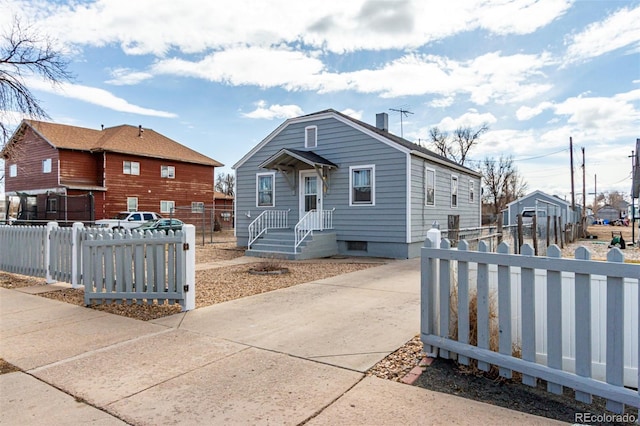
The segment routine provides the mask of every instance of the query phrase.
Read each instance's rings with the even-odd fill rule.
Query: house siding
[[[112,153],[106,153],[105,168],[106,181],[105,185],[109,191],[102,194],[101,213],[96,213],[97,219],[111,217],[118,212],[127,210],[127,197],[138,197],[138,210],[160,212],[160,201],[174,201],[176,207],[183,206],[190,206],[192,202],[202,202],[210,206],[213,202],[214,174],[214,168],[210,166],[122,154]],[[140,175],[123,174],[123,161],[134,161],[140,163]],[[175,166],[175,179],[161,178],[161,166]]]
[[[16,158],[11,161],[7,161],[5,165],[5,191],[9,193],[17,191],[22,191],[42,189],[50,189],[58,187],[58,171],[59,157],[56,149],[40,136],[28,128],[23,136],[28,145],[17,148]],[[46,159],[51,159],[51,173],[43,173],[42,161]],[[17,176],[13,177],[10,176],[9,169],[12,164],[17,164]]]
[[[428,232],[432,227],[433,223],[437,221],[441,229],[448,229],[448,215],[460,215],[460,228],[466,228],[479,227],[481,218],[480,213],[480,177],[455,169],[451,169],[417,156],[412,156],[411,166],[411,243],[423,243]],[[435,170],[435,206],[425,206],[425,167]],[[458,176],[458,208],[451,207],[451,175]],[[474,203],[469,203],[469,181],[474,181]]]
[[[102,186],[103,182],[102,169],[102,154],[83,151],[59,150],[60,166],[60,179],[61,183],[66,184]]]
[[[268,171],[257,168],[259,164],[283,148],[305,150],[305,127],[317,125],[317,145],[312,151],[339,166],[330,171],[328,181],[329,189],[324,195],[324,210],[335,209],[333,220],[337,241],[363,241],[385,243],[406,243],[406,192],[397,189],[406,187],[406,154],[397,150],[334,118],[317,120],[293,123],[286,127],[236,170],[237,190],[237,223],[236,232],[240,244],[245,244],[248,236],[248,224],[265,209],[256,207],[256,173]],[[349,166],[375,165],[375,206],[349,206]],[[293,227],[299,219],[298,206],[299,177],[297,170],[292,178],[296,183],[294,191],[280,173],[275,174],[275,210],[289,210],[289,226]]]

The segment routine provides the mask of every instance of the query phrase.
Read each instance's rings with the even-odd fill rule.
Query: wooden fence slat
[[[469,322],[469,266],[467,261],[458,261],[458,304],[457,308],[458,312],[458,341],[462,343],[469,343],[469,338],[470,325]],[[458,245],[458,251],[468,251],[468,244],[466,240],[461,240]],[[464,365],[469,365],[469,358],[465,356],[459,355],[457,360]]]
[[[506,355],[513,355],[512,337],[511,304],[511,271],[509,266],[499,265],[498,268],[498,313],[499,335],[499,352]],[[511,370],[501,367],[500,366],[499,371],[500,376],[510,379],[513,376]],[[497,249],[498,253],[509,254],[509,246],[506,242],[502,242]]]
[[[606,303],[607,309],[607,315],[606,322],[607,326],[606,365],[606,379],[607,383],[618,386],[623,386],[624,361],[623,357],[624,353],[622,349],[624,341],[624,282],[622,278],[616,277],[607,277]],[[607,262],[615,262],[620,263],[624,262],[624,257],[618,248],[614,248],[607,253]],[[607,400],[606,405],[606,409],[615,413],[624,413],[624,405],[616,401]]]
[[[450,317],[449,311],[450,309],[450,291],[451,293],[450,280],[451,277],[450,272],[450,260],[443,259],[440,263],[440,272],[441,270],[439,288],[439,310],[440,314],[439,331],[439,335],[448,339],[450,335],[449,331]],[[450,241],[444,238],[441,243],[441,249],[447,250],[451,249]],[[449,358],[449,353],[445,350],[440,350],[440,357],[447,359]]]
[[[591,332],[591,276],[587,274],[581,274],[575,273],[575,324],[577,325],[575,329],[575,340],[576,344],[575,355],[576,366],[575,370],[576,374],[585,377],[591,377],[592,363]],[[575,259],[589,261],[591,258],[590,252],[584,247],[579,247],[575,253]],[[576,390],[575,393],[575,399],[582,402],[590,404],[593,398],[590,394]]]
[[[490,310],[489,282],[488,263],[478,263],[477,268],[477,299],[476,304],[477,308],[477,337],[478,341],[477,346],[483,349],[490,349],[490,316],[489,318]],[[490,366],[487,362],[478,360],[478,368],[483,371],[489,371]],[[488,248],[485,242],[483,241],[478,244],[479,252],[487,252]]]
[[[547,276],[547,365],[552,368],[562,370],[562,291],[561,272],[556,270],[548,270]],[[563,394],[562,386],[556,383],[548,382],[547,387],[548,391],[555,394]],[[554,258],[561,258],[561,253],[558,247],[554,245],[547,250],[547,257]]]
[[[531,362],[536,362],[536,350],[535,307],[536,303],[535,290],[535,269],[522,266],[521,271],[521,301],[522,323],[522,359]],[[523,374],[522,381],[525,384],[533,387],[537,386],[537,378],[531,375]],[[521,249],[522,256],[534,256],[534,251],[532,245],[526,244]]]

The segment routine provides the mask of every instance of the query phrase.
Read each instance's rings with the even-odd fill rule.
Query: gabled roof
[[[364,122],[356,119],[332,109],[328,109],[289,119],[283,123],[257,145],[231,168],[235,168],[240,166],[289,125],[295,123],[316,120],[326,118],[334,118],[361,131],[367,133],[378,140],[391,146],[403,152],[422,157],[432,161],[440,163],[452,168],[462,170],[467,173],[480,176],[478,172],[460,165],[453,161],[417,144],[402,138]]]
[[[548,194],[540,190],[536,190],[508,204],[507,204],[506,208],[519,203],[524,199],[529,198],[536,196],[542,196],[551,199],[561,205],[567,206],[567,207],[571,205],[571,203],[556,196]]]
[[[288,167],[296,163],[304,163],[312,167],[320,166],[321,167],[337,168],[337,165],[312,151],[304,151],[292,149],[288,149],[284,148],[259,165],[259,168],[278,169],[282,167]]]
[[[143,129],[140,133],[140,128],[128,125],[124,125],[98,130],[34,120],[24,120],[9,142],[19,139],[26,125],[31,128],[51,145],[58,149],[67,149],[96,152],[111,152],[170,160],[219,167],[224,165],[218,162],[150,129]]]

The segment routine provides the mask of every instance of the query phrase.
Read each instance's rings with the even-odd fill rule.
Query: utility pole
[[[582,154],[582,172],[583,198],[582,196],[583,201],[581,218],[582,226],[582,235],[584,239],[587,233],[586,214],[586,193],[585,160],[585,148],[583,147],[581,148]]]
[[[570,156],[571,178],[571,206],[573,211],[575,212],[575,197],[574,176],[574,171],[573,150],[573,144],[572,137],[570,137]]]
[[[390,111],[392,111],[400,113],[401,123],[401,137],[403,137],[403,116],[408,116],[408,114],[413,114],[413,112],[400,108],[398,109],[390,108]]]

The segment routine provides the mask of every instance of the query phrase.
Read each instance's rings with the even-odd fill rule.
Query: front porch
[[[338,246],[336,238],[336,234],[333,230],[333,216],[334,210],[310,211],[299,220],[292,228],[289,224],[289,210],[265,210],[249,226],[249,233],[248,248],[246,252],[247,256],[296,260],[327,257],[338,254]]]

